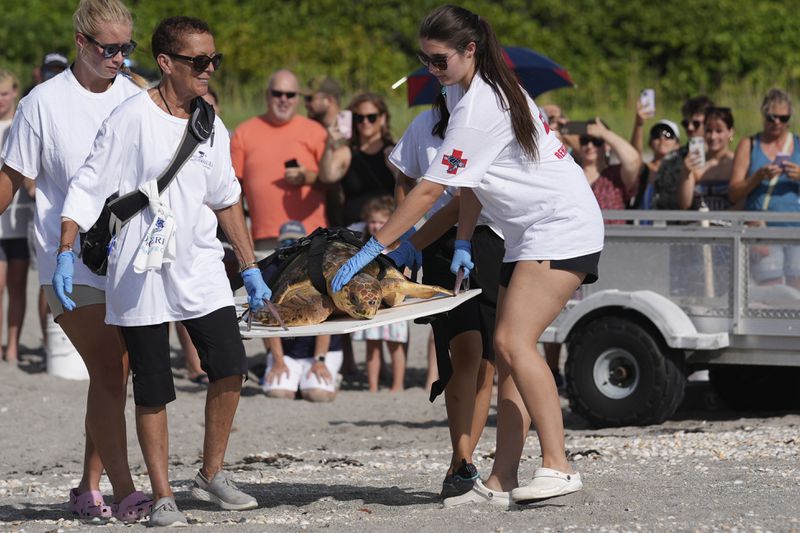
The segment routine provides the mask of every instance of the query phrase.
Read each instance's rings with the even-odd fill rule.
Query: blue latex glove
[[[401,270],[405,267],[414,268],[422,265],[422,253],[413,246],[408,240],[403,240],[398,248],[388,253],[387,255],[397,266]]]
[[[358,253],[353,256],[343,265],[340,268],[335,275],[331,283],[331,287],[334,293],[338,292],[361,270],[370,262],[382,252],[385,246],[378,241],[372,236],[369,241],[364,245]]]
[[[471,271],[474,267],[471,257],[471,245],[470,241],[464,240],[456,240],[454,246],[454,252],[450,267],[450,269],[453,274],[457,274],[460,267],[464,269],[464,278],[468,277]]]
[[[272,297],[272,292],[265,282],[259,269],[254,267],[244,270],[241,274],[248,297],[249,308],[253,311],[257,311],[265,306],[264,300]]]
[[[65,311],[71,311],[76,308],[76,304],[67,295],[72,293],[75,255],[73,251],[66,251],[58,254],[56,268],[52,281],[54,291],[62,305]]]

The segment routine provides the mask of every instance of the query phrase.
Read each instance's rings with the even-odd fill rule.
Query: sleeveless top
[[[787,174],[783,173],[779,175],[770,197],[767,210],[781,212],[795,212],[800,211],[800,183],[789,178]],[[762,180],[756,188],[748,196],[746,200],[746,210],[763,211],[770,185],[770,180]],[[775,162],[767,158],[761,148],[760,134],[752,136],[752,145],[748,175],[752,174],[762,167]],[[793,134],[794,147],[790,158],[791,162],[800,165],[800,138]],[[773,223],[772,225],[797,225],[795,224]]]
[[[394,196],[395,179],[385,160],[384,150],[391,145],[387,144],[374,154],[367,154],[355,148],[351,148],[351,163],[341,182],[345,196],[344,215],[344,226],[362,221],[362,208],[370,199],[386,195]]]

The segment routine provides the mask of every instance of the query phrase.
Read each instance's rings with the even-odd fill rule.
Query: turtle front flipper
[[[438,286],[421,284],[416,283],[401,277],[390,277],[386,276],[381,282],[381,289],[383,302],[389,307],[393,307],[403,302],[406,297],[413,297],[423,299],[431,298],[437,295],[445,295],[452,296],[453,292]]]
[[[323,322],[333,313],[335,307],[330,297],[320,294],[309,283],[291,288],[281,295],[280,302],[274,304],[286,325],[291,326],[316,325]],[[277,319],[264,307],[253,316],[263,324],[269,326],[279,326]]]

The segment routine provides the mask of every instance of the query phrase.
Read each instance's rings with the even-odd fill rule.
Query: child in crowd
[[[408,322],[399,322],[388,325],[380,326],[352,333],[352,340],[366,340],[366,361],[368,384],[370,392],[377,392],[382,358],[382,352],[383,342],[386,342],[392,361],[392,392],[401,392],[404,388],[404,382],[406,362],[406,345],[408,341]],[[366,203],[362,211],[362,218],[365,224],[364,235],[365,241],[380,230],[394,211],[395,205],[393,198],[389,196],[384,196],[371,199]]]

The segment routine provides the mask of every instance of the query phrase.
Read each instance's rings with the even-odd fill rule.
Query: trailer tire
[[[607,316],[590,322],[580,327],[569,344],[569,353],[565,368],[570,407],[596,427],[631,425],[644,425],[661,423],[673,414],[683,399],[685,387],[685,376],[682,353],[666,347],[660,337],[633,320],[616,316]]]

